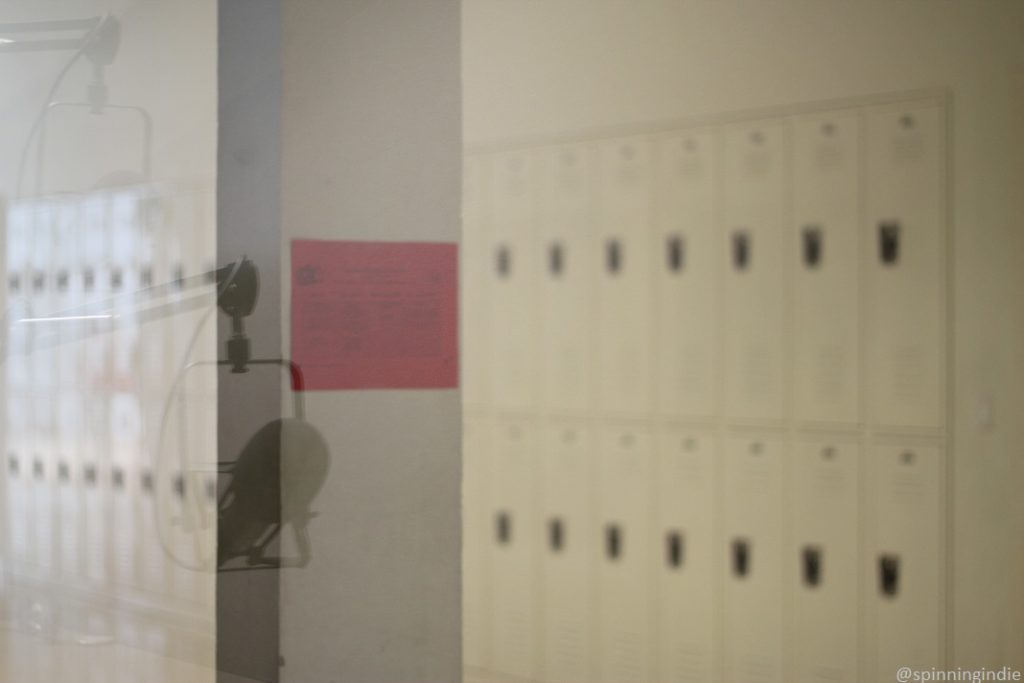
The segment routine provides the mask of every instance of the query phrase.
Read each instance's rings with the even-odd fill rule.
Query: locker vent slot
[[[891,554],[884,554],[879,557],[879,588],[882,595],[889,598],[895,598],[899,591],[900,560],[899,556]]]
[[[678,569],[682,567],[684,556],[684,543],[681,531],[669,531],[666,537],[666,557],[669,568]]]
[[[563,272],[565,259],[563,246],[556,242],[551,244],[549,251],[549,266],[551,274],[555,277],[559,277]]]
[[[605,531],[606,547],[606,552],[608,559],[615,561],[621,558],[623,542],[621,528],[616,524],[608,524]]]
[[[552,518],[549,523],[549,541],[552,552],[561,552],[564,546],[565,538],[564,526],[562,520],[558,518]]]
[[[732,545],[732,558],[733,574],[738,578],[745,578],[750,574],[752,560],[751,555],[752,554],[750,541],[743,538],[738,538],[733,540]]]
[[[508,278],[511,273],[511,250],[506,246],[503,245],[498,247],[496,255],[496,272],[500,278]]]
[[[819,586],[822,580],[823,566],[822,550],[819,546],[807,545],[802,550],[803,583],[809,588],[815,588]]]
[[[674,273],[682,273],[685,263],[685,251],[684,240],[681,235],[672,235],[667,238],[666,248],[667,246],[667,262],[669,270]]]
[[[882,221],[878,227],[879,251],[879,257],[882,264],[891,266],[898,263],[900,256],[900,223],[897,221]]]
[[[173,490],[177,498],[184,499],[186,491],[186,481],[182,473],[175,476],[173,483]]]
[[[621,271],[623,263],[622,245],[617,239],[610,239],[606,245],[606,266],[609,273],[616,274]]]
[[[732,236],[732,246],[733,262],[734,266],[737,271],[744,271],[749,269],[752,254],[751,253],[752,247],[751,238],[748,232],[744,230],[736,230]]]
[[[496,516],[496,537],[499,545],[508,545],[511,541],[511,519],[509,514],[504,511],[499,511]]]
[[[802,233],[803,253],[803,260],[808,269],[814,269],[820,266],[823,256],[823,242],[824,238],[822,230],[819,226],[813,225],[804,226]]]

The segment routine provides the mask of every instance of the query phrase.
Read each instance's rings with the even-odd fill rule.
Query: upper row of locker
[[[464,215],[464,384],[467,405],[511,410],[598,411],[606,415],[713,418],[857,425],[868,422],[879,427],[937,429],[942,426],[944,378],[944,115],[942,102],[920,101],[638,136],[473,155],[467,158]]]

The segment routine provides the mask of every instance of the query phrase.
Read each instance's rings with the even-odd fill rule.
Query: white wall
[[[1024,406],[1024,248],[1024,87],[1024,4],[1011,0],[977,3],[922,0],[844,3],[809,0],[714,2],[676,0],[468,0],[463,9],[464,134],[468,145],[482,145],[710,114],[940,86],[952,89],[953,361],[952,548],[951,615],[952,663],[965,667],[1024,667],[1024,499],[1018,494],[1024,484],[1024,422],[1018,417]]]

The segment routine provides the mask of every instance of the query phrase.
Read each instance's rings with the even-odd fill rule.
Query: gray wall
[[[333,461],[327,482],[313,505],[319,515],[311,525],[314,560],[306,569],[281,572],[281,650],[286,662],[280,679],[289,683],[344,680],[365,683],[417,683],[461,680],[460,625],[460,399],[457,390],[308,392],[306,399],[307,418],[326,437]],[[286,0],[282,4],[282,254],[287,264],[290,240],[297,238],[453,242],[459,240],[461,171],[460,11],[458,0],[344,0]],[[282,276],[284,345],[288,349],[289,279],[286,267]]]

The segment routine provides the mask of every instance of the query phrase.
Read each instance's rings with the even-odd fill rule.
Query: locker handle
[[[549,541],[550,547],[553,552],[559,552],[563,549],[565,539],[564,526],[562,520],[556,517],[549,520]]]
[[[511,251],[505,244],[498,247],[496,254],[496,271],[499,277],[504,278],[509,278],[511,271]]]
[[[17,455],[11,454],[8,459],[8,470],[11,475],[16,476],[18,475],[20,467],[19,461]]]
[[[43,462],[40,458],[36,457],[33,461],[33,474],[34,478],[38,480],[44,478],[44,466]]]
[[[816,588],[821,584],[823,569],[823,551],[819,546],[811,545],[807,545],[802,550],[803,582],[809,588]]]
[[[499,545],[508,545],[511,541],[511,536],[512,532],[510,515],[504,511],[499,511],[496,516],[496,537]]]
[[[743,271],[748,270],[752,256],[752,242],[751,237],[747,231],[743,230],[736,230],[732,236],[732,244],[733,262],[734,266],[737,271]]]
[[[67,482],[70,477],[70,470],[68,465],[65,461],[58,464],[58,477],[59,481],[63,482]]]
[[[609,559],[613,561],[617,560],[621,557],[623,542],[621,528],[615,524],[608,524],[605,529],[606,549],[606,553]]]
[[[732,546],[732,563],[734,575],[738,578],[746,578],[750,572],[752,560],[751,555],[752,555],[751,544],[749,540],[742,538],[733,539]]]
[[[892,554],[884,554],[879,556],[879,563],[878,567],[879,571],[879,590],[884,597],[893,598],[898,594],[899,590],[900,568],[900,559],[898,555]]]
[[[564,249],[560,243],[556,242],[551,244],[549,251],[549,266],[551,274],[556,277],[560,276],[564,269]]]
[[[667,254],[667,264],[670,272],[679,273],[683,270],[685,263],[685,247],[683,235],[672,235],[667,238],[666,244]]]
[[[684,558],[684,541],[682,532],[678,531],[669,531],[666,537],[666,557],[668,566],[673,569],[678,569],[682,566]]]
[[[879,257],[882,264],[887,265],[894,265],[899,262],[900,254],[900,222],[893,220],[880,222],[878,228],[879,252]]]
[[[621,243],[615,239],[610,239],[606,245],[606,266],[609,273],[616,274],[620,272],[622,268],[623,256]]]
[[[91,486],[96,484],[97,478],[97,470],[95,465],[86,465],[84,469],[84,479],[87,485]]]
[[[813,225],[809,225],[804,227],[802,234],[803,238],[803,256],[805,265],[810,269],[817,268],[821,263],[823,255],[823,244],[824,238],[822,230],[819,226]]]

